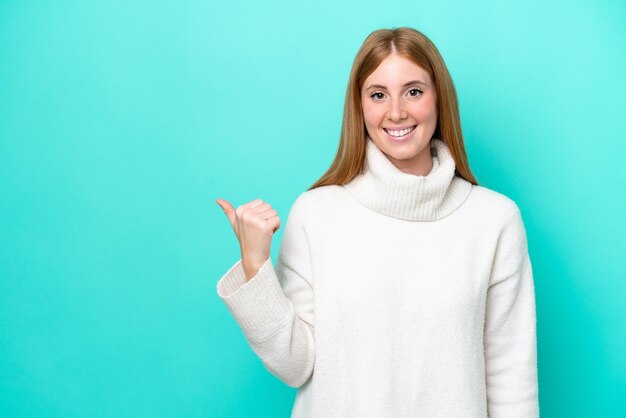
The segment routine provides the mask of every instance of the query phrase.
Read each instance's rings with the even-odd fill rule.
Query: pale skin
[[[280,228],[280,220],[275,209],[273,209],[269,203],[265,202],[261,199],[256,199],[240,206],[236,209],[227,201],[223,199],[217,199],[217,203],[222,209],[226,215],[235,233],[240,245],[242,264],[246,281],[248,281],[255,276],[259,269],[270,256],[271,242],[273,234]]]
[[[421,176],[427,175],[432,170],[432,162],[429,144],[437,125],[438,116],[437,109],[437,93],[428,73],[412,61],[392,52],[366,79],[361,90],[361,103],[367,132],[375,144],[397,168],[406,173]],[[402,141],[395,141],[385,129],[399,129],[415,127]]]
[[[361,103],[366,129],[375,144],[397,168],[406,173],[421,176],[427,175],[432,170],[432,163],[429,144],[437,124],[437,95],[433,84],[427,72],[411,61],[392,52],[366,79],[361,90]],[[243,204],[235,209],[226,199],[217,199],[216,203],[222,208],[230,223],[239,242],[244,273],[247,282],[253,278],[270,256],[271,243],[273,235],[280,227],[280,218],[270,204],[259,198]],[[400,130],[411,127],[415,128],[401,141],[394,140],[386,130]]]

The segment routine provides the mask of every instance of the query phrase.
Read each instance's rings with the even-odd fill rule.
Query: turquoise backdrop
[[[585,1],[329,1],[26,1],[0,1],[0,417],[288,417],[296,391],[266,372],[216,292],[216,282],[239,257],[238,243],[215,198],[228,199],[236,206],[260,197],[274,205],[284,222],[293,200],[325,172],[337,148],[347,77],[356,51],[369,32],[382,27],[412,26],[426,33],[440,49],[456,84],[469,161],[480,183],[513,198],[521,208],[527,230],[537,296],[540,406],[543,418],[623,417],[626,410],[625,225],[625,192],[626,2],[615,0]],[[275,261],[283,229],[278,231],[271,252]]]

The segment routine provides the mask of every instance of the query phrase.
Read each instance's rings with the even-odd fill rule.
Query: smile
[[[417,125],[416,125],[400,130],[391,130],[386,128],[382,128],[390,135],[396,138],[400,138],[405,136],[414,130]]]

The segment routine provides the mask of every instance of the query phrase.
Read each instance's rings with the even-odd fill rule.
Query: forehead
[[[377,68],[366,79],[363,87],[367,89],[372,84],[382,85],[391,88],[404,86],[406,82],[414,80],[419,80],[428,85],[431,81],[428,72],[407,58],[394,54],[392,54],[381,62]]]

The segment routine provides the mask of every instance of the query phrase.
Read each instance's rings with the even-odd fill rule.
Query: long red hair
[[[435,45],[422,33],[412,28],[402,27],[393,29],[380,29],[369,34],[360,48],[353,63],[346,92],[342,125],[338,149],[334,160],[326,172],[308,190],[327,185],[344,185],[361,173],[364,167],[366,148],[366,131],[361,103],[361,89],[368,76],[375,71],[379,64],[393,52],[410,60],[428,72],[437,92],[438,122],[432,137],[442,139],[450,150],[456,164],[456,173],[473,184],[479,184],[470,169],[464,145],[455,87],[443,59]]]

